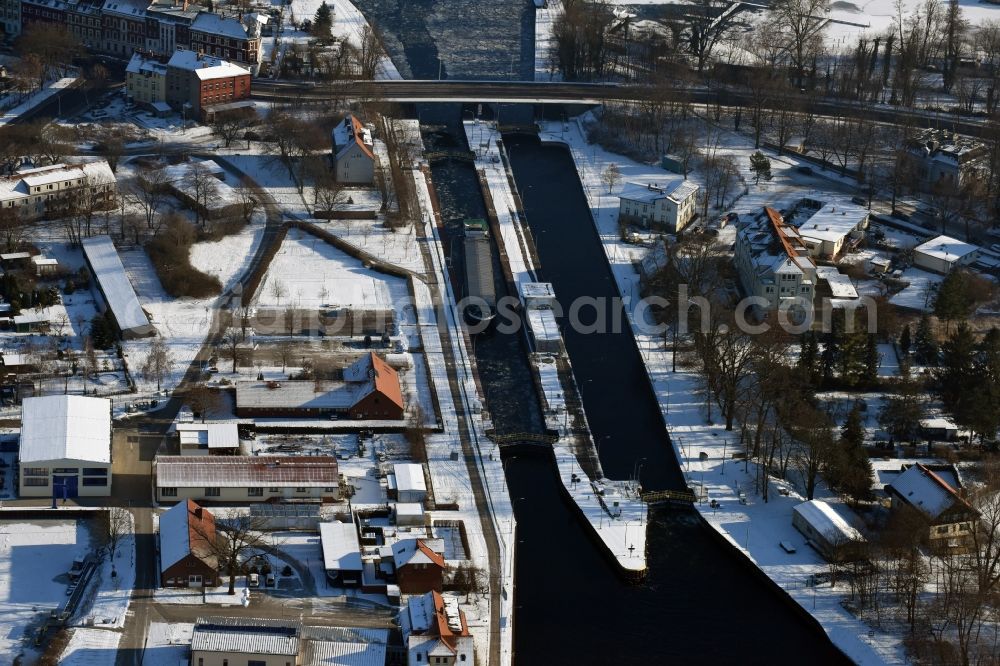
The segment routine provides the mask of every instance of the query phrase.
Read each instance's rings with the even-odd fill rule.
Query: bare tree
[[[608,193],[611,194],[614,188],[621,181],[621,173],[619,168],[616,163],[611,163],[606,168],[601,175],[602,182],[608,187]]]
[[[822,50],[821,33],[826,23],[830,0],[778,0],[772,5],[770,16],[776,30],[771,32],[784,46],[795,72],[796,87],[801,88],[805,85],[804,76],[807,67],[811,66],[813,58]]]
[[[270,550],[271,542],[265,533],[267,526],[267,519],[231,510],[224,513],[217,513],[215,523],[215,535],[200,532],[212,553],[216,556],[221,566],[226,572],[229,578],[228,594],[235,595],[236,578],[246,560],[256,552]],[[204,530],[200,522],[197,530]]]
[[[218,409],[222,403],[221,396],[217,390],[206,386],[202,384],[197,384],[186,389],[184,396],[185,401],[191,408],[193,412],[200,416],[203,423],[206,419],[207,413]]]
[[[188,174],[188,180],[191,194],[194,201],[193,207],[197,223],[204,227],[219,199],[219,182],[203,163],[196,162],[191,164]]]
[[[129,511],[121,507],[109,507],[104,513],[104,536],[106,540],[112,567],[112,578],[117,576],[115,561],[118,546],[123,538],[132,532],[133,519]]]
[[[173,356],[163,338],[157,335],[152,341],[141,370],[143,376],[147,381],[152,380],[156,380],[157,391],[160,390],[162,381],[169,375],[174,363]]]
[[[241,338],[239,331],[232,329],[225,334],[221,341],[225,348],[232,363],[232,374],[236,373],[241,350],[240,348]]]
[[[161,169],[155,169],[141,173],[134,183],[132,188],[136,201],[142,208],[145,215],[147,228],[154,233],[158,230],[154,224],[159,209],[163,204],[167,195],[168,175]]]

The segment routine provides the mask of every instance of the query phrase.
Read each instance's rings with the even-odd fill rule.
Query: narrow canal
[[[715,538],[692,511],[652,510],[648,528],[648,576],[642,585],[626,584],[599,548],[575,507],[563,496],[551,456],[521,453],[505,457],[507,479],[519,526],[516,569],[515,662],[519,664],[804,664],[846,663],[819,628],[747,565],[744,559]],[[380,26],[393,58],[407,78],[499,78],[532,76],[534,42],[531,3],[526,0],[419,0],[401,5],[395,0],[369,0],[361,9]],[[642,458],[642,482],[649,488],[680,487],[683,478],[667,441],[656,402],[645,380],[638,351],[630,334],[579,335],[563,326],[564,335],[604,469],[612,478],[627,478]],[[535,137],[506,137],[515,174],[542,260],[542,279],[552,282],[563,305],[580,296],[611,298],[617,294],[569,153],[558,147],[543,147]],[[476,338],[474,350],[488,408],[499,432],[541,432],[543,422],[521,334],[496,334]],[[445,161],[432,164],[432,174],[449,235],[456,235],[463,219],[486,216],[475,168],[465,162]],[[428,150],[466,147],[458,106],[422,106],[418,109]],[[498,297],[507,291],[496,269]]]

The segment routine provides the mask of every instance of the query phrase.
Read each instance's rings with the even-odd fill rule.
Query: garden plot
[[[15,659],[27,646],[27,634],[43,617],[66,601],[68,574],[75,558],[86,556],[92,552],[91,536],[86,520],[0,521],[0,612],[5,628],[0,634],[0,663],[14,663]]]

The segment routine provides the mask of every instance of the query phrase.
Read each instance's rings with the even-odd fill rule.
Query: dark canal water
[[[518,522],[518,556],[516,566],[515,658],[517,664],[813,664],[846,663],[819,628],[792,607],[782,594],[758,577],[740,556],[718,541],[692,511],[652,510],[648,530],[648,576],[640,586],[625,583],[594,542],[576,508],[563,497],[550,456],[520,453],[506,457],[507,478]],[[507,78],[511,64],[530,76],[533,42],[530,1],[419,0],[415,2],[371,0],[360,8],[377,22],[404,77],[437,78],[439,56],[446,76],[453,78]],[[646,383],[637,349],[629,333],[581,335],[564,328],[566,342],[605,472],[612,478],[627,478],[643,457],[642,482],[648,488],[681,487],[682,477],[665,435],[656,400]],[[528,220],[539,243],[543,280],[552,282],[564,306],[578,296],[611,297],[617,294],[569,153],[559,147],[544,147],[533,137],[507,137],[506,141]],[[489,408],[498,432],[541,432],[543,421],[520,334],[498,334],[477,338],[474,349]],[[485,216],[485,208],[472,165],[447,161],[433,164],[432,174],[449,232],[458,232],[462,219]],[[423,135],[429,150],[465,146],[458,107],[422,107],[417,111],[425,125],[437,125]],[[497,269],[497,296],[507,292]]]

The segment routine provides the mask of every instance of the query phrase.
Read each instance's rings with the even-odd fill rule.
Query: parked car
[[[813,175],[813,169],[808,166],[800,166],[796,168],[800,174],[809,175]]]

